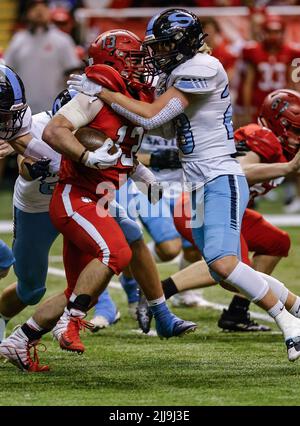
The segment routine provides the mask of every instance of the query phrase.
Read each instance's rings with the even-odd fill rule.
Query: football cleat
[[[114,319],[111,323],[106,317],[102,315],[98,315],[93,318],[90,322],[93,326],[94,327],[90,330],[93,332],[96,332],[100,330],[108,327],[118,322],[119,321],[121,316],[119,311],[117,311],[115,315]]]
[[[159,319],[156,319],[156,330],[158,335],[161,339],[165,338],[176,337],[180,337],[184,335],[195,331],[197,327],[195,323],[188,321],[183,320],[174,315],[175,314],[170,314],[169,318],[163,321]]]
[[[83,319],[85,314],[75,309],[71,309],[70,311],[66,308],[56,327],[56,329],[53,333],[54,337],[57,338],[60,346],[63,350],[74,352],[81,354],[84,352],[85,348],[83,344],[80,339],[80,335],[79,334],[81,330],[86,328],[93,329],[93,325]]]
[[[11,334],[11,335],[0,344],[0,355],[16,366],[21,370],[27,372],[44,372],[49,371],[49,366],[45,365],[40,365],[37,350],[38,341],[32,341],[30,342],[28,338],[24,333],[20,327]],[[33,348],[33,357],[32,359],[30,352]]]
[[[246,332],[264,332],[269,331],[272,329],[265,325],[259,324],[254,321],[250,319],[250,314],[246,311],[242,313],[231,314],[228,310],[224,309],[222,314],[218,322],[218,327],[225,331]]]
[[[146,297],[140,290],[139,301],[136,312],[137,318],[139,325],[139,326],[143,332],[143,333],[147,334],[150,330],[151,325],[151,321],[153,317],[153,314],[149,306]]]
[[[300,336],[297,337],[286,339],[287,352],[289,361],[293,362],[299,358],[300,356]]]

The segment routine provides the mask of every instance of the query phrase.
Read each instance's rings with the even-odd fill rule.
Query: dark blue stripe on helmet
[[[6,76],[12,87],[14,95],[14,104],[18,104],[22,102],[23,98],[23,94],[21,86],[17,77],[14,71],[11,70],[11,69],[4,65],[0,65],[0,71],[2,71]]]

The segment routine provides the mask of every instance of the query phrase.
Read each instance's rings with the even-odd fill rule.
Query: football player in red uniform
[[[249,183],[252,199],[259,195],[264,195],[283,181],[284,177],[299,170],[300,160],[300,155],[298,151],[300,144],[300,95],[296,92],[289,90],[278,90],[268,95],[262,106],[259,119],[264,127],[252,123],[235,131],[235,138],[240,149],[248,151],[246,155],[240,158]],[[242,227],[241,249],[243,261],[263,273],[270,274],[282,257],[288,256],[290,245],[290,239],[287,233],[266,221],[260,213],[248,208],[243,218]],[[199,272],[199,265],[194,264],[188,268],[163,281],[163,287],[167,298],[178,292],[193,288],[205,287],[215,284],[202,261],[201,272]],[[257,324],[250,320],[248,312],[250,302],[245,298],[235,295],[228,310],[224,310],[218,324],[222,329],[234,331],[265,331],[266,327]],[[272,289],[280,298],[291,313],[296,316],[300,317],[300,298],[287,290],[278,280],[274,279]],[[187,240],[193,242],[192,231],[188,226],[188,217],[189,207],[178,206],[179,210],[174,218],[177,229]],[[189,204],[189,197],[184,194],[183,204]],[[249,251],[254,252],[252,259],[249,258]]]
[[[117,189],[130,174],[148,182],[152,183],[148,170],[136,163],[135,156],[141,142],[144,131],[141,127],[137,127],[126,121],[97,99],[92,99],[86,95],[78,94],[68,108],[62,107],[46,128],[43,135],[45,141],[63,155],[60,172],[60,179],[55,189],[50,207],[50,215],[53,223],[64,236],[64,263],[68,284],[65,294],[69,302],[55,329],[54,335],[58,340],[62,349],[81,353],[85,350],[79,335],[80,328],[90,326],[83,319],[106,287],[114,273],[119,274],[129,263],[133,274],[141,286],[155,318],[158,335],[166,338],[182,335],[195,329],[196,323],[184,321],[172,314],[167,307],[155,263],[147,247],[141,238],[130,246],[134,254],[131,261],[131,251],[120,227],[107,208],[107,204],[113,205],[111,188]],[[141,41],[131,32],[120,30],[106,32],[99,36],[89,49],[90,61],[91,65],[86,69],[86,75],[92,79],[120,91],[130,97],[146,100],[152,99],[152,90],[142,80],[144,54],[141,48]],[[26,336],[22,339],[14,333],[4,342],[12,347],[11,353],[7,352],[6,357],[20,368],[29,371],[48,371],[48,366],[40,366],[30,358],[30,347],[34,347],[36,360],[36,344],[43,334],[51,329],[57,319],[52,315],[55,298],[44,303],[44,308],[37,310],[33,318],[36,326],[33,330],[28,323],[21,327]],[[97,131],[100,138],[109,137],[100,148],[93,151],[84,148],[74,136],[72,131],[85,126]],[[115,144],[116,151],[114,155],[110,153]],[[104,197],[106,189],[110,192],[109,197]]]
[[[285,26],[281,17],[277,16],[267,16],[262,28],[262,42],[251,41],[246,44],[242,53],[242,57],[246,64],[247,70],[242,90],[243,104],[245,108],[245,112],[250,119],[256,121],[259,109],[267,95],[272,91],[288,87],[294,88],[294,84],[291,80],[291,74],[290,69],[293,59],[300,56],[300,48],[290,43],[285,43],[284,38]]]

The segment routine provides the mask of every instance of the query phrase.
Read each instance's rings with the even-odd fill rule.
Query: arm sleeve
[[[74,130],[87,125],[94,119],[101,110],[103,106],[103,104],[101,100],[97,98],[93,98],[89,96],[80,93],[77,95],[69,102],[60,109],[57,114],[63,115],[67,119],[73,124]]]
[[[39,160],[45,157],[51,160],[50,166],[50,171],[53,173],[57,173],[59,170],[61,159],[61,155],[54,150],[42,140],[36,138],[32,138],[23,154],[24,157],[29,157],[35,160]]]
[[[132,179],[137,182],[143,182],[149,185],[157,181],[154,174],[145,166],[141,163],[139,163],[137,167],[135,172],[130,176],[131,178]]]
[[[130,112],[125,108],[118,104],[114,103],[111,104],[112,109],[116,112],[124,117],[130,121],[142,127],[147,130],[154,129],[159,127],[168,122],[180,114],[184,112],[184,108],[179,98],[172,98],[167,104],[159,113],[154,116],[150,118],[146,118],[134,113]]]

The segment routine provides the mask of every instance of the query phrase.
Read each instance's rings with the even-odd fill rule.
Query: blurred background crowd
[[[300,86],[297,69],[300,65],[300,0],[188,0],[182,1],[148,0],[0,0],[0,59],[13,68],[24,81],[28,102],[34,113],[51,108],[53,98],[64,88],[67,76],[72,72],[81,72],[84,68],[84,61],[87,46],[101,32],[115,28],[125,28],[136,33],[142,38],[148,20],[160,8],[179,6],[193,9],[200,16],[206,33],[208,33],[207,42],[213,50],[213,54],[222,62],[228,73],[233,99],[235,128],[257,120],[259,108],[265,96],[273,90],[287,87],[298,91]],[[288,213],[300,212],[300,180],[285,183],[283,198],[284,211]],[[0,160],[0,187],[13,181],[16,173],[14,159]]]

